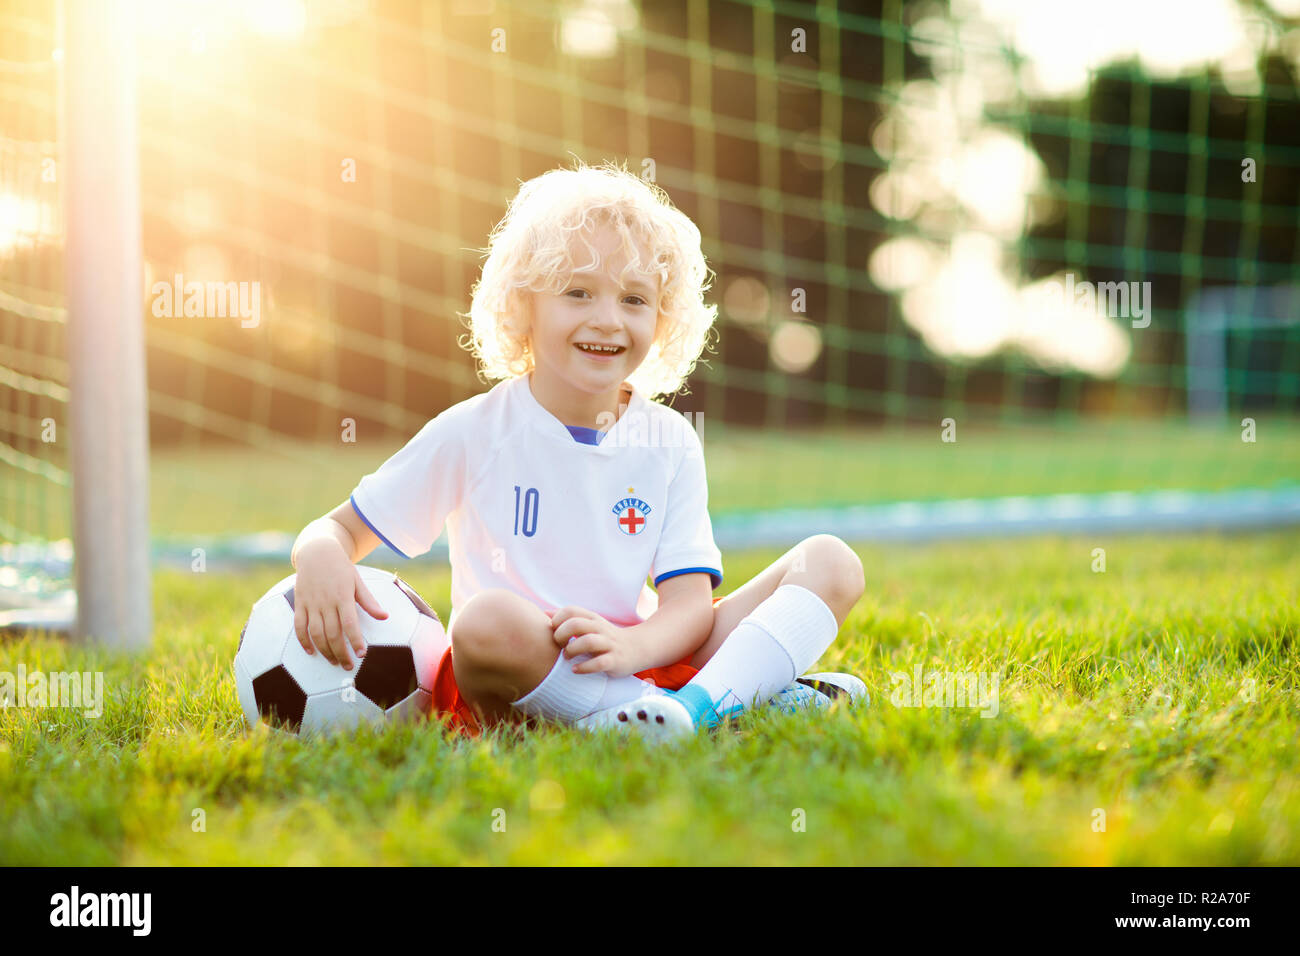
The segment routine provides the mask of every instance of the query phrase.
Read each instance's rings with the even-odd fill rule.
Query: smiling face
[[[592,421],[602,411],[612,411],[619,403],[620,385],[643,363],[655,338],[659,311],[659,283],[632,271],[622,275],[629,258],[622,252],[619,235],[612,227],[599,225],[585,236],[600,258],[596,269],[575,271],[559,293],[530,292],[531,326],[528,341],[536,365],[531,383],[537,399],[565,423],[592,426]],[[580,242],[574,256],[580,262],[589,258]]]

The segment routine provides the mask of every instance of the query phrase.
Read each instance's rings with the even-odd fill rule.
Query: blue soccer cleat
[[[858,678],[850,674],[837,672],[817,672],[803,675],[769,700],[767,704],[789,713],[813,709],[825,709],[838,699],[845,699],[850,706],[869,705],[870,700],[866,685]]]
[[[744,711],[738,704],[723,712],[706,700],[701,688],[690,686],[677,692],[663,691],[640,697],[628,703],[603,710],[576,721],[574,725],[590,731],[609,730],[635,734],[656,741],[664,741],[694,734],[700,726],[713,728]],[[768,704],[789,713],[829,707],[834,700],[844,699],[851,705],[870,704],[866,685],[854,675],[832,672],[805,674],[769,700]],[[698,716],[693,715],[691,705]]]

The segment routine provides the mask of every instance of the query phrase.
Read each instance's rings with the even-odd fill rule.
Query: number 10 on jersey
[[[522,528],[521,524],[521,487],[517,485],[514,487],[515,503],[514,526],[514,535],[518,536],[521,531],[526,536],[532,537],[536,532],[539,504],[539,494],[537,488],[529,488],[522,494]]]

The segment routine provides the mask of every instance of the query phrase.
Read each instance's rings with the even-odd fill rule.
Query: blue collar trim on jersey
[[[598,429],[581,426],[566,426],[568,430],[578,442],[591,445],[598,445],[603,437],[604,433]]]
[[[553,436],[554,440],[585,445],[591,449],[590,453],[602,457],[611,457],[619,454],[625,443],[613,440],[606,442],[605,437],[611,434],[618,438],[620,432],[628,429],[629,412],[644,416],[649,410],[649,404],[636,388],[632,387],[627,406],[622,415],[603,432],[584,426],[570,426],[562,422],[538,402],[532,391],[528,373],[509,380],[509,389],[518,396],[514,399],[520,414],[532,420],[534,427],[543,434]]]

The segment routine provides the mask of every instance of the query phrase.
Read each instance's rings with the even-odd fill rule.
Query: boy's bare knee
[[[512,592],[502,589],[486,589],[472,596],[459,611],[450,636],[454,657],[466,666],[481,669],[508,658],[513,643],[520,628],[522,616],[516,602],[524,600]]]
[[[846,613],[865,593],[865,574],[861,559],[853,549],[837,536],[829,534],[819,534],[806,539],[801,546],[807,550],[809,569],[816,568],[817,577],[826,590],[824,597],[828,602],[840,605]]]
[[[458,684],[467,697],[480,698],[487,696],[506,701],[517,699],[539,670],[543,676],[554,661],[559,648],[551,648],[544,639],[545,615],[523,597],[504,589],[487,589],[476,594],[459,610],[450,636],[454,666]]]

